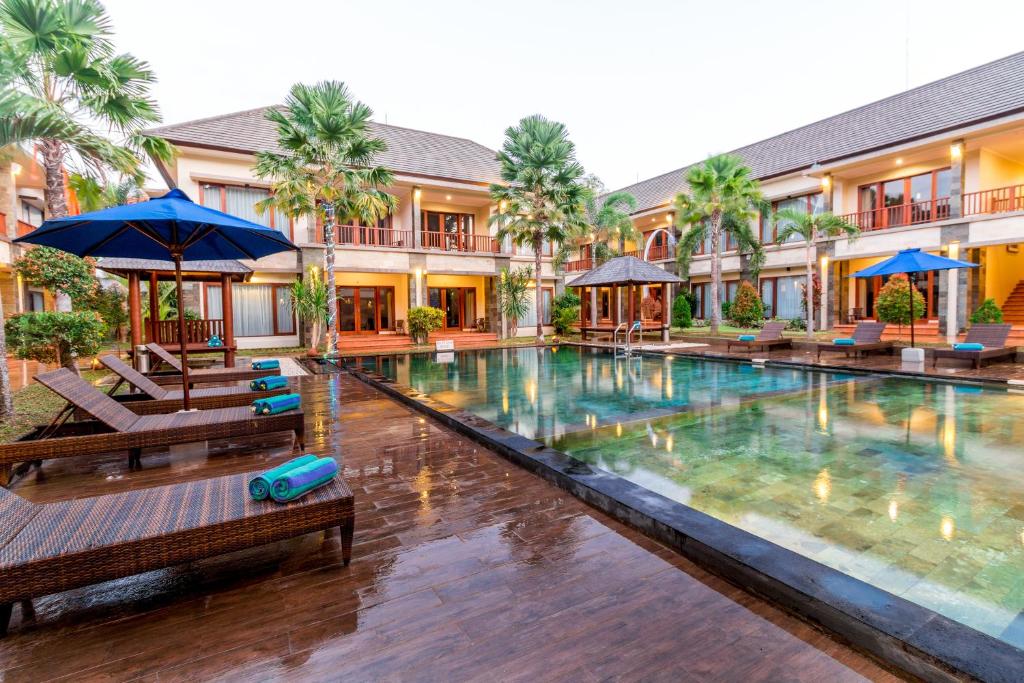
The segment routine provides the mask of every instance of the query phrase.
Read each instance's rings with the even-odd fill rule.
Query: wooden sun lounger
[[[881,341],[881,337],[888,324],[880,322],[858,322],[852,337],[856,343],[852,345],[830,344],[824,343],[817,346],[817,358],[820,362],[822,352],[843,352],[848,358],[852,351],[855,357],[878,351],[893,353],[894,346],[891,341]]]
[[[978,370],[984,361],[992,361],[1005,358],[1016,358],[1017,348],[1005,346],[1007,339],[1012,328],[1012,324],[974,324],[969,329],[965,339],[965,343],[980,343],[986,347],[982,350],[978,351],[946,349],[934,349],[933,354],[933,367],[937,366],[938,360],[942,358],[948,358],[968,360],[972,361],[973,367]]]
[[[100,362],[120,378],[107,394],[136,414],[158,414],[181,410],[183,406],[183,389],[165,389],[115,356],[107,355],[100,358]],[[246,386],[225,386],[191,389],[190,394],[190,403],[193,408],[202,409],[209,409],[250,405],[255,400],[289,392],[288,387],[266,391],[255,391]],[[125,382],[135,387],[140,393],[114,395],[117,389]]]
[[[217,478],[42,505],[32,503],[9,491],[0,488],[0,629],[0,635],[6,632],[15,602],[241,550],[336,527],[340,528],[343,565],[350,563],[354,528],[354,495],[341,477],[289,504],[251,500],[246,485],[253,474],[238,474]]]
[[[249,368],[232,368],[222,367],[202,369],[193,369],[189,367],[189,379],[190,385],[206,383],[226,383],[251,380],[272,375],[280,375],[280,369],[256,370]],[[158,344],[149,342],[146,346],[152,357],[158,361],[148,375],[153,382],[159,385],[180,385],[182,381],[182,367],[179,359]],[[169,372],[161,372],[157,370],[162,363],[173,369]]]
[[[749,353],[755,350],[770,351],[775,348],[787,348],[792,346],[792,339],[782,337],[782,333],[786,326],[786,322],[770,322],[765,324],[754,341],[741,341],[737,339],[727,341],[727,353],[734,346],[744,347]]]
[[[304,415],[301,409],[273,415],[254,415],[248,407],[237,407],[154,415],[138,415],[65,368],[38,375],[35,379],[65,399],[71,407],[58,415],[50,425],[40,427],[11,443],[0,444],[0,486],[8,483],[12,465],[56,458],[129,450],[129,462],[131,466],[139,465],[143,448],[289,431],[294,431],[299,448],[304,448]],[[67,422],[76,408],[96,419],[80,422]]]

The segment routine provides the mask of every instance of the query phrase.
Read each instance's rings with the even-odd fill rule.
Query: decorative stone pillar
[[[964,189],[963,163],[965,147],[963,139],[958,139],[953,142],[950,149],[950,169],[951,175],[949,205],[949,218],[960,218],[963,214],[963,206],[962,201]]]
[[[826,212],[833,212],[834,203],[833,198],[833,179],[831,173],[826,173],[821,180],[821,190],[823,198],[823,210]]]
[[[596,327],[598,320],[598,292],[596,287],[590,287],[590,326]]]
[[[411,226],[413,234],[413,244],[415,248],[422,248],[422,232],[423,228],[422,221],[421,204],[422,188],[419,186],[414,186],[412,191],[411,212]]]

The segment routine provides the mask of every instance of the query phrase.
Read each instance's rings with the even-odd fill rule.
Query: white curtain
[[[776,280],[777,292],[777,309],[774,313],[774,317],[784,319],[793,319],[802,318],[804,314],[801,307],[802,290],[799,284],[806,278],[795,276],[793,277],[781,277]]]
[[[518,326],[521,331],[527,327],[534,327],[537,323],[535,300],[535,292],[531,289],[528,296],[527,310],[525,315],[519,319]]]
[[[292,299],[288,288],[284,287],[276,287],[276,307],[278,327],[277,333],[282,334],[291,334],[295,332],[294,327],[294,318],[292,308]]]
[[[215,320],[219,319],[223,319],[223,312],[221,290],[220,285],[208,285],[206,289],[206,318]]]
[[[263,189],[229,186],[224,187],[225,195],[225,202],[226,212],[252,222],[269,227],[270,223],[270,212],[261,215],[257,212],[255,206],[257,202],[267,198],[269,193]]]
[[[273,308],[274,304],[273,287],[269,285],[234,284],[232,292],[234,332],[235,336],[265,336],[274,334],[273,321]]]

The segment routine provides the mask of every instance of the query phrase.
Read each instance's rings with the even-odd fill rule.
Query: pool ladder
[[[642,326],[640,321],[636,321],[630,326],[624,322],[619,324],[616,328],[613,334],[613,349],[615,355],[619,355],[621,350],[622,355],[629,357],[633,355],[633,349],[631,341],[633,332],[636,332],[638,336],[638,343],[642,348]],[[623,343],[620,350],[619,339],[620,332],[623,336]]]

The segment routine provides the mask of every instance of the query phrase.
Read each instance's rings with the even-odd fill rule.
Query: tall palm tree
[[[394,183],[393,173],[381,166],[374,166],[374,160],[387,149],[384,140],[373,136],[369,126],[372,109],[352,97],[344,83],[336,81],[323,81],[313,85],[293,84],[283,107],[267,110],[266,118],[276,124],[278,145],[285,153],[261,152],[256,155],[255,173],[258,177],[272,180],[272,195],[256,206],[262,212],[276,207],[292,216],[320,216],[324,225],[325,259],[324,267],[327,291],[328,354],[337,352],[335,260],[334,228],[336,215],[347,221],[361,221],[371,226],[397,209],[397,199],[382,189]]]
[[[627,239],[636,241],[641,233],[635,228],[630,214],[637,208],[637,201],[632,194],[622,191],[616,191],[605,196],[602,200],[599,207],[595,206],[590,207],[590,212],[593,218],[594,237],[596,242],[609,242],[613,240],[617,241],[619,257],[625,252],[625,243]]]
[[[723,235],[733,235],[741,252],[752,252],[752,266],[758,270],[763,260],[763,251],[751,223],[765,204],[758,184],[741,158],[734,155],[724,154],[708,158],[703,164],[689,168],[685,176],[689,191],[677,194],[674,201],[677,226],[688,229],[681,239],[677,251],[677,261],[683,274],[688,272],[689,262],[698,245],[709,239],[711,255],[711,334],[717,334],[721,320],[719,289],[721,285],[721,248]]]
[[[145,154],[168,162],[173,156],[173,147],[162,138],[142,135],[141,128],[160,121],[158,109],[148,90],[156,78],[147,63],[129,54],[116,54],[111,39],[111,23],[102,5],[96,0],[0,0],[0,76],[6,95],[0,98],[0,144],[36,144],[45,176],[44,195],[48,217],[62,217],[68,214],[65,180],[65,169],[79,167],[82,174],[105,177],[109,170],[143,179],[142,159]],[[68,309],[69,301],[58,296],[59,308]]]
[[[118,180],[109,180],[103,183],[92,177],[74,173],[68,177],[68,185],[75,193],[80,207],[83,212],[89,212],[115,206],[119,206],[143,199],[145,195],[137,179],[133,177],[123,177]]]
[[[497,155],[501,168],[502,184],[491,184],[490,195],[498,206],[498,211],[490,217],[490,222],[498,226],[497,239],[508,237],[517,245],[531,247],[534,255],[536,326],[537,343],[543,344],[543,305],[541,275],[542,255],[545,243],[557,246],[583,234],[587,228],[586,202],[592,195],[590,189],[583,183],[584,169],[575,157],[575,145],[569,140],[567,127],[536,114],[522,119],[519,123],[506,129],[504,143]]]
[[[806,247],[805,259],[806,265],[805,305],[807,318],[806,323],[807,339],[813,338],[814,315],[814,290],[813,283],[814,261],[817,245],[820,239],[842,235],[852,238],[858,236],[860,232],[858,227],[829,212],[814,214],[790,208],[779,210],[772,219],[778,229],[778,242],[783,243],[794,236],[798,236],[805,241]]]

